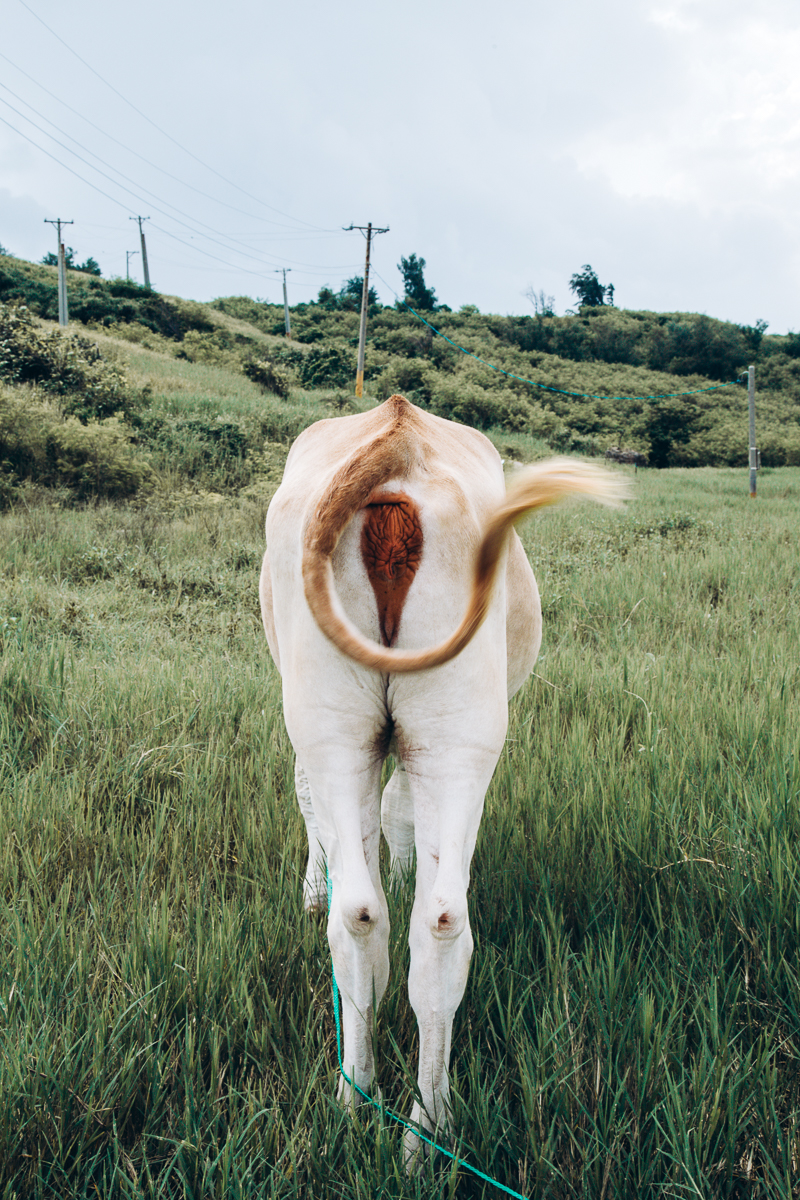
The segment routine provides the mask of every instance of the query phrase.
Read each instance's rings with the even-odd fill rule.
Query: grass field
[[[626,513],[605,513],[577,504],[543,512],[522,531],[543,595],[545,639],[536,674],[514,702],[507,746],[487,798],[469,894],[476,952],[452,1039],[455,1116],[462,1155],[503,1184],[530,1197],[788,1197],[800,1191],[800,741],[796,709],[800,687],[800,468],[762,471],[757,502],[748,500],[746,469],[640,472]],[[2,518],[0,730],[0,1197],[488,1197],[502,1194],[440,1161],[412,1180],[402,1174],[401,1132],[372,1111],[345,1114],[335,1105],[336,1055],[325,927],[302,912],[303,828],[293,795],[293,761],[281,716],[279,679],[267,653],[256,604],[265,505],[256,498],[197,495],[180,501],[60,510],[34,490]],[[390,891],[393,974],[377,1026],[379,1079],[387,1104],[407,1112],[412,1098],[416,1035],[405,984],[410,893]]]

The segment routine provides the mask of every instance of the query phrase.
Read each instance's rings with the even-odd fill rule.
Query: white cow
[[[453,1017],[463,995],[473,946],[467,904],[470,865],[486,792],[506,737],[508,700],[531,673],[541,642],[541,609],[536,582],[512,523],[525,512],[576,491],[613,504],[625,493],[619,476],[573,460],[554,460],[520,472],[507,494],[500,456],[483,434],[424,412],[397,395],[370,412],[321,421],[304,431],[292,446],[281,485],[269,506],[260,593],[267,642],[282,677],[285,721],[296,755],[296,788],[310,843],[304,898],[308,909],[327,905],[325,860],[334,885],[327,932],[343,1004],[343,1068],[365,1092],[373,1087],[372,1017],[387,985],[389,920],[378,865],[381,826],[389,846],[393,871],[406,871],[416,850],[415,897],[410,925],[409,997],[419,1025],[419,1103],[410,1118],[428,1131],[447,1126],[448,1072]],[[381,798],[381,766],[390,752],[397,764]],[[338,1095],[347,1103],[359,1103],[359,1095],[341,1078]]]

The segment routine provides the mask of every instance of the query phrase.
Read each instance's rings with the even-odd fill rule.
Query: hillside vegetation
[[[283,308],[238,296],[203,304],[158,295],[124,279],[107,281],[75,270],[67,274],[71,325],[66,336],[52,323],[57,313],[56,269],[0,256],[0,461],[6,501],[26,482],[64,489],[63,498],[124,497],[154,489],[270,494],[290,441],[313,419],[370,406],[397,391],[441,416],[484,429],[506,457],[526,460],[555,450],[600,455],[613,443],[647,453],[651,466],[747,465],[746,393],[743,383],[707,391],[735,379],[750,362],[757,367],[758,442],[765,466],[800,464],[800,335],[765,336],[762,323],[745,328],[697,314],[660,314],[588,306],[569,316],[505,317],[481,314],[472,306],[428,315],[443,337],[406,309],[371,305],[364,399],[353,398],[358,311],[327,288],[317,301],[292,308],[292,340],[283,337]]]

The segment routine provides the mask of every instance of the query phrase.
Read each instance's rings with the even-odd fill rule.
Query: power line
[[[13,95],[24,104],[65,137],[69,138],[73,142],[87,153],[123,179],[133,184],[142,192],[154,199],[158,200],[165,205],[189,220],[194,221],[196,225],[200,225],[214,233],[219,232],[197,218],[193,218],[182,210],[169,202],[162,199],[115,167],[110,164],[56,124],[15,93],[0,81],[0,86]],[[101,174],[111,182],[129,192],[137,198],[139,198],[137,193],[131,191],[127,188],[85,159],[75,151],[61,142],[50,133],[17,109],[1,96],[0,102],[4,103],[7,107],[27,121],[35,128],[50,138],[69,153],[72,154],[91,168]],[[229,238],[230,242],[238,239]],[[253,250],[250,246],[245,248],[249,250]],[[171,214],[164,213],[165,217]]]
[[[0,121],[21,137],[91,188],[124,209],[129,208],[125,204],[109,194],[85,178],[14,126],[0,115]],[[231,270],[254,275],[262,281],[266,280],[266,273],[252,270],[226,262],[210,252],[190,244],[169,231],[165,230],[154,224],[154,228],[198,253],[215,260]]]
[[[135,184],[139,190],[154,199],[160,200],[160,202],[194,223],[196,225],[200,225],[214,233],[219,232],[198,219],[192,217],[167,201],[162,200],[146,188],[138,184],[132,179],[121,171],[114,167],[81,143],[71,135],[62,130],[46,117],[39,113],[34,107],[23,100],[21,102],[25,104],[51,125],[60,133],[74,142],[89,154],[118,175],[129,182]],[[141,199],[137,192],[134,192],[88,161],[68,146],[61,142],[50,133],[17,109],[1,96],[0,101],[18,115],[31,124],[40,132],[55,142],[69,153],[73,155],[92,169],[96,171],[112,183],[126,191],[137,199]],[[197,234],[198,230],[189,225],[177,218],[162,210],[163,215],[173,220],[177,220],[179,224],[183,224],[193,232]],[[1,83],[0,84],[6,91],[11,91]],[[245,246],[247,250],[252,252],[252,248]],[[238,239],[228,238],[229,241],[235,241]],[[232,247],[224,247],[229,250]],[[221,236],[226,237],[223,233]],[[12,95],[16,95],[12,91]]]
[[[232,270],[254,275],[261,279],[266,277],[264,272],[251,270],[243,266],[236,266],[225,261],[210,252],[191,244],[170,231],[159,226],[153,221],[152,228],[195,251],[213,259],[221,263]],[[355,269],[352,265],[338,268],[329,268],[324,271],[299,271],[298,273],[320,277],[328,277],[332,269]]]
[[[26,134],[19,130],[4,118],[0,115],[0,121],[36,148],[49,157],[59,165],[74,175],[83,182],[103,196],[119,206],[127,209],[128,207],[116,198],[111,196],[89,180],[87,180],[76,171],[62,162],[51,153],[42,147]]]
[[[222,174],[185,147],[170,134],[159,126],[85,60],[33,10],[25,0],[18,1],[75,57],[103,83],[139,115],[158,131],[186,154],[226,183],[264,207],[302,225],[315,229],[321,228],[276,208],[248,192]]]
[[[156,164],[103,129],[47,88],[0,51],[0,57],[47,94],[102,135],[165,176],[215,203],[255,220],[265,221],[280,228],[292,230],[292,235],[300,238],[313,236],[295,230],[290,226],[282,226],[272,220],[252,214],[208,193]],[[341,231],[319,227],[312,227],[318,230],[319,236],[341,236]],[[35,108],[22,98],[18,96],[6,85],[2,86],[33,111],[38,112]],[[260,234],[257,236],[288,236],[279,234]],[[56,128],[55,123],[38,113]],[[72,138],[79,145],[76,139]]]
[[[225,244],[233,242],[243,246],[247,254],[253,261],[260,262],[267,266],[271,267],[275,261],[282,262],[296,262],[296,260],[286,259],[281,256],[271,255],[265,258],[261,258],[259,252],[252,247],[242,242],[238,242],[238,239],[230,237],[229,235],[222,234],[197,218],[192,217],[168,202],[161,200],[160,203],[165,204],[188,219],[185,221],[167,212],[157,204],[155,207],[164,216],[171,220],[175,221],[197,236],[203,237],[229,251],[242,254],[242,250],[237,250],[235,245]],[[72,155],[113,184],[133,196],[137,201],[141,202],[141,196],[138,192],[144,192],[152,197],[155,195],[145,188],[139,187],[139,191],[135,192],[124,184],[115,179],[104,171],[90,162],[50,133],[17,109],[1,96],[0,101],[30,124],[36,129],[52,140],[68,153]],[[82,146],[80,147],[88,153],[95,157],[112,171],[119,175],[124,179],[129,179],[130,182],[135,182],[118,169],[113,167],[87,148]],[[107,194],[74,171],[71,172],[80,178],[108,198],[112,198]],[[219,237],[213,237],[208,233],[203,233],[195,227],[199,225],[209,230],[213,233],[218,233]],[[64,133],[65,136],[76,142],[77,146],[82,144],[60,129],[59,132]],[[26,139],[39,149],[43,150],[44,153],[48,153],[30,138]],[[21,136],[26,136],[6,121],[5,123],[16,132],[21,134]],[[53,125],[54,128],[59,129],[56,125],[47,118],[43,117],[48,123]],[[55,160],[53,161],[59,162],[61,166],[66,166],[52,155],[48,155]],[[302,267],[311,266],[311,264],[297,263],[298,266]],[[334,266],[330,269],[349,269],[346,267],[342,268]],[[227,241],[219,241],[220,236]],[[35,111],[33,106],[27,105]],[[187,222],[195,222],[191,225]]]
[[[124,184],[114,179],[104,171],[90,162],[68,146],[67,146],[57,138],[28,117],[26,116],[18,110],[6,100],[0,96],[0,101],[13,111],[15,112],[40,132],[47,136],[68,153],[71,154],[79,160],[102,176],[107,179],[113,184],[118,187],[120,187],[123,191],[127,192],[140,202],[142,197],[136,192],[129,188]],[[189,217],[189,215],[184,213],[182,215],[187,217],[189,221],[194,220],[194,225],[187,224],[187,222],[180,219],[180,217],[177,217],[157,207],[157,211],[161,211],[162,215],[174,221],[188,229],[192,233],[202,237],[205,237],[217,244],[221,245],[224,249],[229,250],[233,249],[235,253],[241,253],[233,248],[233,247],[226,245],[222,242],[220,242],[215,238],[201,232],[195,227],[198,225],[204,225],[204,223],[194,218]],[[108,168],[114,171],[123,178],[130,178],[126,176],[121,172],[115,170],[117,169],[109,166],[111,164],[104,164],[110,167]],[[254,259],[256,256],[250,247],[245,247]],[[149,193],[147,189],[142,188],[139,190],[145,192],[152,197],[153,193]],[[174,207],[176,212],[182,212],[174,206],[168,204],[168,202],[162,202],[163,203],[167,203],[169,207]],[[103,162],[104,161],[95,155],[94,157],[97,157],[99,161]],[[213,227],[207,226],[206,228],[210,229]],[[273,256],[273,261],[274,261],[276,256]],[[87,153],[93,153],[87,150]],[[267,260],[261,260],[266,263]],[[65,134],[66,137],[71,135]],[[105,192],[101,194],[107,195]],[[85,180],[84,180],[84,182],[90,182]],[[212,228],[212,232],[218,232],[214,231]],[[236,240],[234,239],[227,239],[230,240]],[[35,145],[37,143],[31,143]],[[55,161],[60,161],[56,159]],[[45,120],[48,118],[44,118]],[[226,235],[222,235],[223,237]]]

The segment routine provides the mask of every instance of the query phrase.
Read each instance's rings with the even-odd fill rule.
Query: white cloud
[[[654,8],[650,20],[664,31],[675,86],[659,95],[646,97],[640,105],[634,96],[626,110],[603,124],[587,128],[568,148],[582,172],[605,177],[619,195],[630,198],[657,197],[697,206],[702,212],[729,211],[764,204],[800,184],[800,30],[743,12],[714,13],[715,5],[702,8],[695,2]]]

